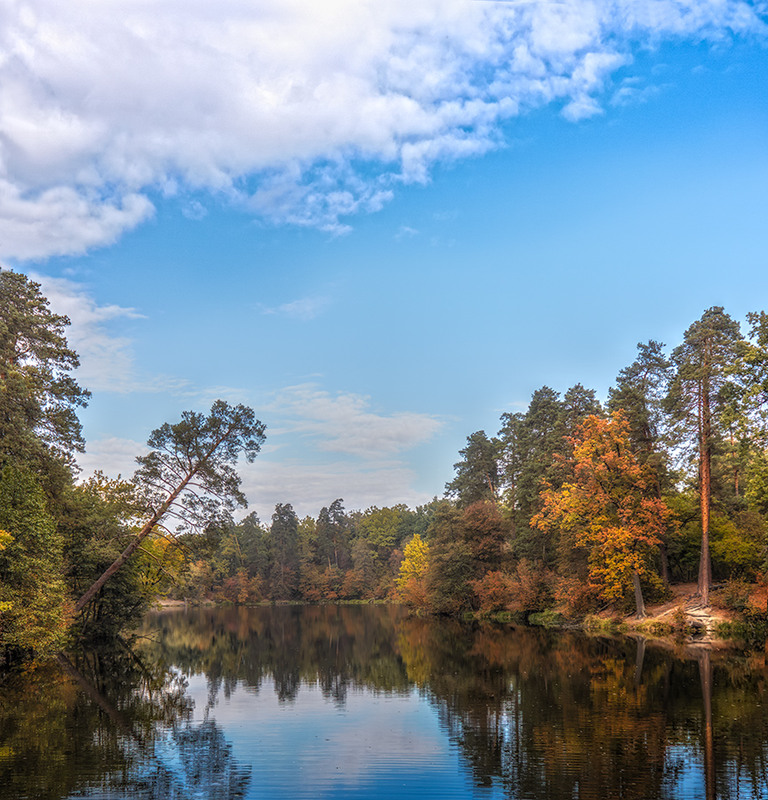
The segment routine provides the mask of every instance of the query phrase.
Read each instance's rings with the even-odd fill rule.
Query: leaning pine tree
[[[246,500],[240,488],[240,479],[233,467],[242,454],[248,462],[253,461],[265,438],[265,425],[256,419],[252,410],[244,405],[231,406],[224,401],[216,400],[207,416],[196,412],[183,412],[181,421],[173,425],[166,423],[151,433],[147,444],[153,449],[148,455],[137,458],[140,466],[133,479],[143,497],[147,513],[145,521],[136,536],[120,555],[93,583],[75,605],[75,612],[83,611],[109,579],[124,565],[149,534],[158,529],[168,531],[168,520],[176,519],[179,529],[200,529],[229,515],[236,506],[246,506]]]

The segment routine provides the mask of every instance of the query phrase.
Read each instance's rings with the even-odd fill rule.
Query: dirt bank
[[[646,634],[663,636],[671,633],[684,631],[685,638],[702,643],[713,643],[721,640],[717,633],[718,626],[739,620],[737,615],[712,603],[707,607],[703,606],[697,592],[697,585],[693,583],[671,586],[673,597],[663,604],[646,606],[646,618],[640,619],[633,615],[625,617],[623,622],[630,631]]]

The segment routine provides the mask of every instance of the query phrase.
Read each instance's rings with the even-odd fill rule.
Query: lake
[[[768,798],[768,674],[765,651],[739,653],[680,647],[675,651],[636,640],[408,617],[396,606],[279,606],[162,612],[149,616],[135,643],[107,651],[74,655],[30,674],[13,676],[0,685],[0,798],[78,798],[178,800],[233,798],[484,798],[595,798]]]

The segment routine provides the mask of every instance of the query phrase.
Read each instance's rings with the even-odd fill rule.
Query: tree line
[[[77,413],[90,396],[71,376],[79,361],[66,340],[67,318],[52,312],[38,284],[11,270],[0,271],[0,656],[5,662],[54,653],[72,639],[108,637],[139,618],[157,597],[249,603],[267,601],[395,600],[425,611],[449,615],[502,612],[524,615],[555,608],[574,617],[610,604],[643,612],[645,599],[663,597],[671,582],[696,581],[704,605],[713,584],[727,581],[732,604],[748,608],[766,574],[766,515],[768,511],[768,316],[762,312],[748,315],[748,334],[720,307],[709,308],[669,353],[655,340],[639,346],[636,360],[620,372],[604,404],[580,383],[562,394],[546,386],[534,392],[527,410],[503,414],[495,437],[479,430],[468,437],[444,496],[413,510],[404,505],[347,512],[340,497],[311,517],[299,518],[289,502],[279,504],[266,524],[253,513],[236,522],[233,513],[246,505],[235,466],[239,458],[254,459],[267,431],[249,408],[216,401],[208,414],[190,411],[154,430],[130,480],[97,474],[78,482],[74,456],[84,445]]]
[[[469,436],[446,492],[456,503],[454,514],[468,517],[482,513],[497,520],[492,546],[470,532],[459,537],[436,530],[419,579],[412,579],[414,590],[439,609],[446,590],[442,562],[462,560],[457,541],[465,540],[466,578],[454,582],[449,593],[458,599],[461,582],[475,593],[470,604],[489,610],[540,611],[555,605],[577,616],[610,603],[644,613],[644,595],[663,598],[671,582],[695,581],[702,604],[708,606],[713,582],[730,581],[731,602],[746,608],[756,593],[743,583],[764,580],[767,554],[768,470],[766,413],[768,409],[768,316],[763,312],[749,313],[747,335],[722,307],[712,307],[686,329],[682,342],[668,352],[657,340],[639,344],[636,359],[619,373],[604,405],[592,391],[578,384],[562,395],[546,386],[534,392],[527,410],[502,414],[499,434],[489,438],[483,430]]]
[[[554,609],[569,617],[581,617],[608,605],[643,616],[646,601],[668,597],[670,584],[695,582],[703,605],[709,605],[712,586],[725,586],[725,601],[742,612],[764,604],[767,549],[768,464],[765,417],[768,397],[768,318],[763,312],[748,315],[748,335],[721,307],[713,307],[687,329],[680,345],[667,352],[660,342],[640,343],[635,361],[619,373],[605,403],[579,383],[562,394],[546,386],[534,392],[526,410],[502,414],[496,436],[477,431],[468,437],[444,496],[414,510],[403,505],[346,512],[341,499],[300,520],[289,503],[278,504],[270,521],[262,523],[254,513],[235,525],[186,538],[187,566],[170,590],[174,597],[246,603],[262,600],[281,601],[394,600],[428,612],[451,615],[506,612],[523,616]]]

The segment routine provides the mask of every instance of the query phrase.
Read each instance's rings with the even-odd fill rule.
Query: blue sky
[[[342,496],[348,508],[419,503],[441,493],[467,435],[480,428],[495,434],[501,412],[525,408],[532,392],[545,383],[562,392],[578,381],[605,396],[618,371],[633,360],[637,342],[655,338],[675,346],[686,327],[710,305],[722,305],[736,318],[766,306],[768,179],[768,40],[764,7],[735,0],[515,3],[468,0],[309,3],[304,0],[193,2],[114,0],[100,4],[35,0],[5,10],[0,41],[0,259],[40,280],[55,309],[71,316],[70,339],[83,357],[80,379],[94,394],[82,417],[88,448],[82,467],[129,474],[150,430],[188,408],[205,410],[216,397],[247,403],[268,426],[266,448],[241,474],[253,509],[267,520],[276,502],[290,502],[304,515]]]

